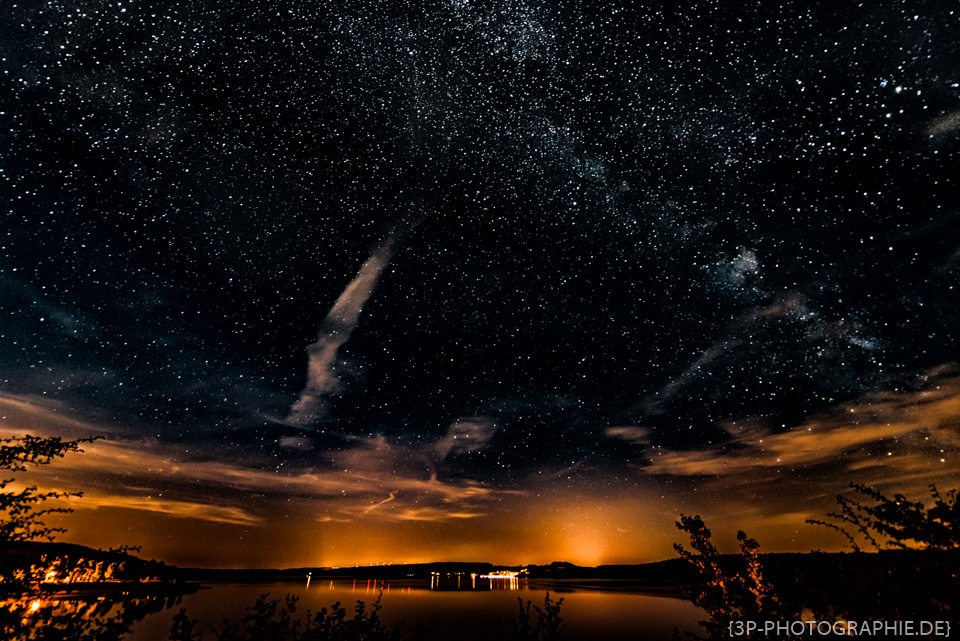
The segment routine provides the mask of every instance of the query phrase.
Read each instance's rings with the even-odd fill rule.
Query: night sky
[[[923,499],[931,482],[944,489],[960,486],[960,170],[960,11],[949,1],[804,2],[364,1],[261,0],[6,2],[0,18],[0,437],[26,433],[106,437],[33,476],[45,488],[86,491],[63,520],[68,540],[95,545],[142,544],[144,556],[193,566],[340,565],[441,560],[606,563],[668,559],[679,513],[701,513],[720,539],[744,528],[768,550],[840,549],[843,538],[803,521],[822,516],[851,481]]]

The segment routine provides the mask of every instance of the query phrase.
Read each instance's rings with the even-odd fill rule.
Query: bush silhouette
[[[784,605],[774,593],[772,585],[765,579],[760,557],[759,544],[740,530],[737,535],[740,548],[740,556],[732,561],[720,555],[711,540],[711,533],[699,516],[682,515],[676,526],[689,535],[692,552],[686,549],[680,544],[674,544],[674,548],[681,557],[693,565],[698,571],[702,584],[688,589],[687,593],[695,605],[706,611],[708,619],[699,622],[712,638],[723,638],[727,636],[733,621],[795,620],[799,614],[798,609]],[[692,632],[686,632],[689,638],[700,638]]]
[[[522,599],[518,597],[519,613],[513,624],[514,636],[514,641],[560,641],[566,627],[560,614],[560,610],[564,600],[562,598],[555,602],[551,599],[548,591],[544,600],[544,607],[533,606],[529,600],[524,604]],[[531,614],[531,606],[537,615],[536,621],[532,623]]]
[[[329,610],[325,607],[316,613],[307,611],[303,622],[294,616],[298,608],[298,597],[288,594],[282,599],[270,599],[268,594],[261,595],[252,606],[247,606],[238,621],[223,621],[221,629],[213,629],[214,637],[219,641],[422,641],[427,638],[422,627],[418,624],[412,636],[403,636],[403,621],[389,628],[380,620],[382,590],[369,609],[363,601],[356,601],[353,617],[348,617],[346,609],[337,601]],[[175,622],[170,638],[179,641],[192,641],[190,622],[182,618]]]
[[[224,621],[219,628],[213,627],[211,631],[217,641],[428,641],[431,632],[419,620],[415,623],[413,631],[409,636],[404,634],[402,620],[390,627],[380,619],[382,590],[369,609],[364,601],[357,601],[352,616],[348,616],[347,609],[337,602],[329,609],[325,607],[315,613],[307,610],[302,621],[295,616],[298,609],[298,598],[289,594],[281,599],[270,599],[268,594],[261,595],[253,605],[247,607],[237,621]],[[564,599],[553,601],[547,592],[543,609],[519,598],[519,613],[512,626],[513,634],[510,641],[561,641],[565,627],[560,611]],[[197,621],[189,618],[182,609],[175,617],[170,636],[170,641],[195,641],[202,638],[202,631],[195,631]],[[502,638],[502,631],[495,636]],[[531,610],[537,614],[534,620]]]
[[[926,508],[923,503],[910,501],[903,495],[898,493],[891,499],[874,489],[861,484],[851,483],[851,487],[859,494],[873,501],[874,505],[865,504],[858,500],[838,495],[836,499],[840,511],[828,513],[827,517],[841,524],[809,518],[808,523],[820,525],[833,529],[843,534],[848,540],[852,549],[857,552],[863,550],[856,536],[863,539],[876,550],[886,548],[909,549],[949,550],[960,549],[960,505],[957,488],[941,494],[935,485],[929,485],[934,504],[932,508]],[[848,531],[847,526],[854,529],[853,535]]]
[[[826,526],[845,535],[856,554],[784,554],[761,557],[759,544],[741,531],[737,536],[740,546],[739,556],[720,555],[711,541],[711,533],[699,516],[682,516],[676,526],[690,536],[691,551],[675,543],[677,553],[696,568],[702,583],[691,587],[687,596],[707,613],[707,619],[700,622],[711,638],[730,637],[730,624],[742,621],[885,621],[902,620],[929,621],[955,619],[960,601],[960,510],[955,489],[943,494],[931,485],[933,506],[928,508],[897,493],[892,499],[865,485],[851,484],[855,491],[872,502],[837,496],[839,510],[826,515],[835,522],[810,519],[808,523]],[[861,554],[864,544],[874,547],[876,554]],[[694,633],[686,632],[689,638],[699,638]],[[744,634],[736,634],[737,638],[751,638]],[[757,638],[770,638],[758,633]]]
[[[36,486],[27,487],[19,492],[4,491],[15,479],[5,478],[0,480],[0,554],[7,543],[43,539],[53,542],[55,534],[64,532],[64,528],[50,528],[43,523],[44,516],[54,513],[68,513],[73,511],[68,508],[39,508],[46,500],[82,496],[82,493],[56,492],[39,492]],[[46,465],[70,452],[81,452],[80,445],[97,439],[89,438],[72,441],[64,441],[58,437],[43,438],[27,435],[20,438],[0,439],[0,469],[12,472],[24,472],[30,466]]]

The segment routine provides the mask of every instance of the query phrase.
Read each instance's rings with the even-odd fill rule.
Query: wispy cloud
[[[820,415],[787,432],[777,433],[749,423],[728,425],[729,442],[707,448],[683,451],[659,450],[651,456],[651,463],[645,472],[655,475],[688,476],[728,476],[774,468],[795,470],[829,463],[850,473],[866,469],[889,468],[901,479],[905,474],[918,473],[935,476],[943,474],[941,463],[955,465],[960,443],[955,427],[960,419],[960,379],[946,379],[932,389],[916,392],[888,392],[873,394]]]
[[[607,437],[619,439],[636,444],[645,444],[649,443],[651,431],[647,428],[635,426],[620,426],[607,428],[604,432]]]
[[[444,438],[437,443],[436,450],[441,458],[445,458],[449,455],[454,455],[479,451],[484,448],[496,432],[498,428],[497,424],[492,418],[480,417],[459,418],[450,425]]]
[[[498,490],[469,479],[439,479],[434,468],[437,448],[449,452],[462,446],[438,445],[426,448],[376,435],[364,438],[354,437],[347,448],[317,454],[317,467],[283,470],[259,460],[246,463],[220,460],[210,448],[170,444],[146,439],[132,441],[120,439],[117,430],[106,430],[97,424],[71,418],[58,403],[7,397],[0,400],[0,438],[29,433],[40,436],[55,435],[70,438],[107,433],[108,438],[83,445],[83,454],[72,454],[50,466],[31,470],[31,480],[49,489],[86,492],[83,499],[72,504],[76,510],[116,507],[224,523],[258,525],[267,521],[279,502],[296,511],[317,514],[317,520],[349,521],[375,518],[380,521],[421,520],[429,514],[434,521],[468,518],[485,513],[484,506],[511,492]],[[495,427],[481,420],[472,428],[457,422],[447,437],[477,430],[478,437],[463,452],[486,441]]]
[[[121,496],[114,494],[109,495],[85,493],[81,502],[76,505],[85,509],[96,509],[105,507],[138,510],[158,513],[179,518],[185,518],[240,525],[260,525],[264,520],[252,515],[242,508],[231,506],[176,500],[157,499],[151,496]]]
[[[328,410],[328,397],[342,391],[344,375],[350,370],[349,364],[337,358],[339,350],[350,338],[359,321],[361,311],[372,295],[383,274],[403,240],[418,223],[420,218],[409,222],[400,224],[376,247],[355,276],[340,295],[322,322],[316,341],[307,347],[308,357],[307,383],[296,402],[291,408],[287,420],[290,424],[305,425],[322,419]]]
[[[703,376],[707,374],[709,366],[715,361],[739,346],[740,342],[735,340],[728,340],[716,343],[703,351],[696,361],[677,377],[669,382],[659,393],[646,399],[645,410],[650,414],[656,414],[661,412],[660,405],[674,397],[688,385]]]
[[[410,508],[403,510],[397,515],[397,519],[403,521],[429,521],[433,522],[450,519],[470,519],[484,516],[483,512],[450,511],[437,508],[424,507],[420,508]]]
[[[957,132],[960,128],[960,111],[954,111],[940,116],[929,123],[927,127],[926,132],[931,138],[945,136]]]
[[[364,510],[364,514],[368,514],[372,511],[385,504],[395,500],[396,496],[395,492],[391,492],[387,498],[379,502],[372,505]]]

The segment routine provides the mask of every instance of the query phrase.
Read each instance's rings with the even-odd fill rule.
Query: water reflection
[[[509,590],[516,591],[527,586],[527,577],[519,572],[505,571],[496,571],[482,575],[475,573],[457,572],[449,573],[431,572],[430,581],[430,590]],[[469,585],[465,580],[468,575],[470,579]]]
[[[612,593],[599,586],[585,588],[582,582],[567,584],[559,580],[545,584],[522,575],[435,573],[430,579],[376,579],[314,580],[307,590],[304,580],[248,583],[216,583],[196,594],[112,599],[103,597],[82,598],[46,597],[3,602],[3,608],[14,608],[32,630],[24,638],[35,636],[40,627],[58,621],[84,622],[94,631],[110,620],[130,631],[124,641],[154,641],[168,638],[176,608],[185,608],[189,616],[199,620],[201,629],[220,626],[225,619],[238,620],[246,606],[252,605],[259,595],[269,593],[275,599],[289,593],[299,597],[301,608],[316,611],[337,602],[349,606],[359,600],[371,603],[383,592],[383,620],[389,625],[404,621],[408,632],[416,619],[435,626],[433,640],[484,641],[494,636],[498,620],[507,628],[517,613],[517,599],[542,603],[546,590],[565,598],[562,615],[567,626],[567,641],[591,641],[599,637],[609,641],[643,638],[649,640],[670,639],[673,627],[695,630],[702,613],[688,601],[626,592],[622,587]]]
[[[72,630],[100,630],[107,626],[116,634],[126,634],[136,624],[150,616],[172,608],[182,603],[183,595],[130,597],[122,594],[114,596],[76,595],[35,595],[0,600],[0,611],[5,622],[12,625],[26,638],[34,638],[43,628],[48,632],[54,629],[68,627]]]

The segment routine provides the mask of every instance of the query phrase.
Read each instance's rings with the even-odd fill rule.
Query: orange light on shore
[[[519,577],[520,572],[512,571],[503,571],[494,571],[488,574],[482,575],[481,574],[480,578],[487,579],[513,579]]]

